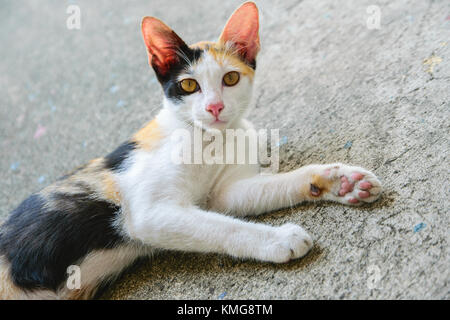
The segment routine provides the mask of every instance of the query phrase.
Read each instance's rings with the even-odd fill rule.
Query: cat
[[[305,201],[327,200],[353,205],[375,201],[381,193],[381,183],[374,174],[362,168],[338,163],[309,165],[290,172],[269,175],[260,173],[260,166],[247,164],[174,164],[170,157],[174,146],[171,136],[179,128],[192,132],[196,127],[203,131],[254,128],[245,118],[251,107],[256,58],[260,48],[258,9],[254,3],[246,2],[231,15],[217,42],[202,42],[189,46],[173,31],[161,21],[153,17],[144,17],[141,27],[150,63],[164,92],[163,107],[155,118],[109,155],[93,160],[24,200],[10,215],[0,230],[0,299],[94,299],[103,287],[113,281],[139,258],[148,256],[157,249],[226,254],[235,257],[277,263],[282,263],[305,256],[313,245],[312,237],[300,226],[289,223],[279,226],[244,221],[238,217],[258,215]],[[77,271],[79,276],[78,287],[68,282]]]

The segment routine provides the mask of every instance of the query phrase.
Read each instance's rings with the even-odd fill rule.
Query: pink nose
[[[224,104],[221,102],[219,103],[211,104],[206,107],[206,110],[211,113],[217,118],[219,114],[224,108]]]

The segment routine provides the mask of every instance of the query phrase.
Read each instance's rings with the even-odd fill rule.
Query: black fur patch
[[[105,157],[105,167],[112,170],[117,171],[121,169],[122,164],[124,161],[128,156],[136,147],[136,142],[130,141],[129,141],[122,144],[116,149]]]
[[[184,96],[188,95],[189,93],[184,92],[179,86],[177,79],[180,74],[188,67],[188,63],[184,58],[180,57],[178,63],[172,66],[167,74],[163,75],[159,74],[155,68],[154,68],[159,81],[163,88],[166,97],[176,102],[180,102]],[[190,62],[192,64],[194,63],[201,57],[203,50],[199,49],[192,49],[185,45],[184,45],[179,49]]]
[[[120,208],[106,201],[95,200],[87,193],[72,194],[54,193],[51,197],[53,209],[46,208],[46,200],[40,195],[32,195],[21,203],[18,208],[14,210],[0,230],[0,253],[6,256],[11,264],[11,272],[12,278],[16,285],[28,289],[46,288],[56,290],[67,277],[67,266],[79,263],[82,258],[92,250],[99,249],[112,248],[125,241],[119,233],[113,226],[113,221]]]
[[[253,60],[247,63],[252,69],[256,70],[256,59],[253,59]]]

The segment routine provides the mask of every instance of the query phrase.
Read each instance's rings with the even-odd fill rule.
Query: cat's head
[[[254,74],[256,65],[256,57],[260,47],[258,31],[259,27],[257,6],[251,2],[246,2],[235,11],[230,18],[217,42],[201,42],[189,46],[171,29],[158,19],[151,17],[145,17],[142,22],[142,31],[150,62],[164,91],[166,107],[173,109],[176,113],[178,118],[190,124],[201,125],[204,129],[213,128],[223,130],[244,115],[251,101]]]

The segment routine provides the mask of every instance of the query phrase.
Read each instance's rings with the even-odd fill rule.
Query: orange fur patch
[[[141,129],[133,136],[133,140],[142,148],[145,150],[150,150],[154,148],[162,137],[161,131],[160,131],[158,122],[155,120],[153,120],[146,125],[146,126]]]
[[[317,174],[313,174],[309,183],[305,183],[300,189],[300,194],[304,197],[308,198],[309,199],[316,199],[325,193],[330,191],[333,185],[333,181],[321,175]],[[311,184],[317,187],[320,191],[320,195],[314,197],[311,193]]]
[[[321,193],[329,192],[333,185],[333,181],[318,174],[313,174],[312,176],[311,183],[321,190]]]
[[[93,298],[96,292],[97,288],[94,286],[87,286],[83,287],[79,288],[81,289],[76,289],[72,290],[66,289],[62,292],[59,294],[61,295],[63,299],[70,300],[87,300]]]
[[[86,191],[79,187],[80,184],[88,186],[93,192],[92,196],[108,200],[115,204],[120,205],[121,199],[120,192],[112,172],[104,168],[105,164],[105,158],[97,158],[92,160],[86,165],[82,167],[64,180],[58,181],[42,190],[39,194],[47,199],[46,206],[50,209],[57,207],[57,203],[54,203],[52,199],[51,194],[55,192],[63,192],[67,194],[74,194]]]
[[[104,186],[104,190],[103,191],[106,198],[113,201],[114,203],[119,204],[120,204],[121,200],[120,192],[112,175],[110,172],[104,172],[102,181],[103,181]]]
[[[255,71],[244,62],[236,55],[232,53],[232,51],[226,49],[226,47],[221,43],[216,43],[208,41],[203,41],[197,43],[190,46],[192,48],[196,48],[204,50],[211,54],[216,61],[222,66],[224,60],[227,60],[228,62],[239,70],[241,74],[248,76],[253,79]]]

